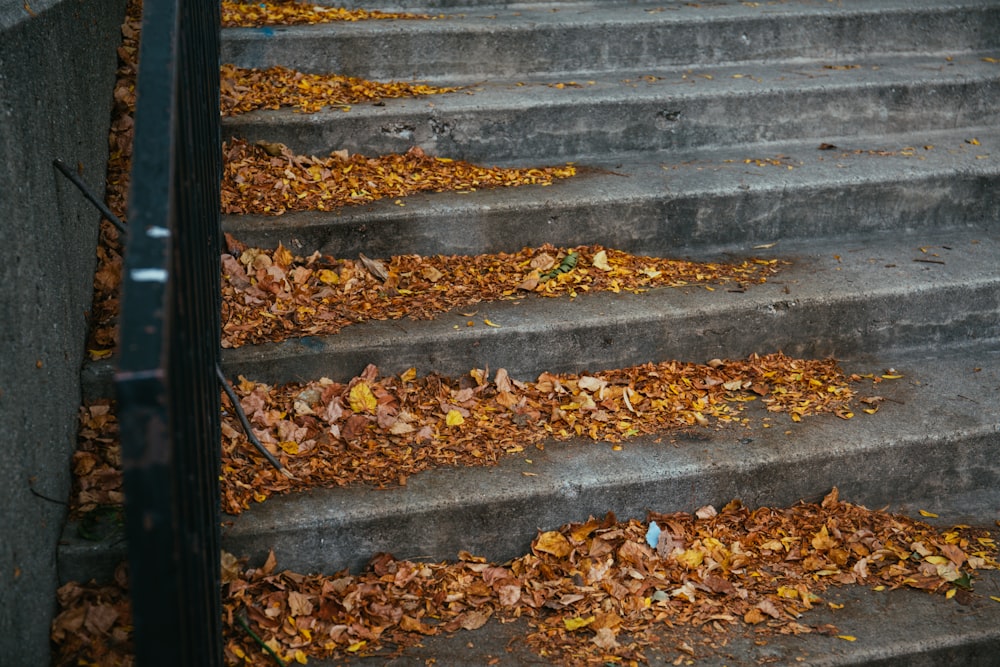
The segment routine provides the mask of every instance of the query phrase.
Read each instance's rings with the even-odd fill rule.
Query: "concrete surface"
[[[974,583],[974,592],[960,602],[912,590],[878,591],[854,586],[830,589],[822,595],[824,602],[845,605],[836,611],[823,604],[804,614],[798,621],[810,625],[834,624],[841,634],[858,638],[854,642],[817,634],[758,638],[744,627],[732,633],[726,646],[714,652],[700,647],[692,664],[709,667],[756,667],[763,664],[839,667],[859,666],[872,667],[995,667],[1000,649],[1000,606],[988,598],[1000,592],[1000,573],[988,571]],[[318,667],[337,665],[383,665],[387,667],[424,667],[430,659],[443,666],[490,665],[505,667],[552,664],[526,647],[523,636],[530,629],[524,620],[505,625],[492,621],[478,631],[426,638],[420,646],[406,650],[399,658],[375,657],[345,661],[309,661]],[[662,648],[646,652],[651,667],[671,666],[677,658],[691,659],[674,648],[680,637],[664,627],[656,633]]]
[[[775,427],[762,429],[759,411],[754,426],[698,431],[667,437],[658,445],[653,437],[627,444],[617,453],[607,445],[588,441],[546,446],[545,451],[512,456],[497,467],[441,470],[413,476],[405,487],[394,489],[335,489],[269,500],[225,524],[222,541],[229,551],[261,560],[273,546],[282,566],[301,571],[335,571],[342,566],[359,567],[373,554],[385,550],[403,558],[453,558],[461,548],[501,561],[522,553],[536,532],[614,510],[619,518],[644,516],[646,511],[686,510],[739,498],[750,506],[790,504],[800,499],[818,500],[831,486],[839,486],[842,498],[875,507],[911,499],[925,499],[979,489],[993,505],[982,509],[981,520],[1000,519],[1000,496],[989,491],[1000,483],[1000,347],[995,345],[931,356],[890,354],[843,362],[850,372],[870,372],[893,366],[907,377],[903,382],[881,384],[875,392],[890,399],[876,415],[861,414],[848,422],[832,416],[808,418],[797,424],[778,416]]]
[[[642,294],[481,305],[475,319],[488,318],[501,328],[469,327],[449,314],[430,322],[386,322],[350,327],[339,335],[226,351],[225,370],[265,381],[350,376],[372,361],[388,373],[408,368],[457,374],[488,364],[529,379],[542,370],[592,370],[660,359],[703,360],[776,350],[807,356],[836,355],[850,372],[898,368],[905,378],[868,390],[890,398],[878,413],[846,421],[830,416],[687,433],[632,441],[616,453],[607,444],[570,441],[506,460],[494,468],[441,469],[412,476],[405,488],[320,490],[269,500],[224,524],[224,548],[258,562],[274,547],[280,566],[306,572],[359,568],[378,550],[413,559],[450,559],[462,548],[499,560],[522,554],[536,531],[613,510],[622,518],[742,499],[751,506],[819,499],[834,484],[852,502],[929,509],[970,523],[991,524],[1000,514],[1000,240],[997,236],[1000,67],[984,60],[1000,50],[1000,5],[993,1],[778,2],[490,4],[469,0],[467,16],[424,21],[225,31],[225,57],[247,65],[281,64],[383,78],[397,76],[481,83],[475,94],[395,101],[308,116],[269,111],[226,122],[228,129],[316,154],[342,148],[379,152],[420,145],[432,152],[502,163],[549,162],[599,155],[586,175],[546,188],[413,197],[403,209],[385,202],[336,214],[226,220],[227,228],[271,245],[281,241],[306,255],[318,246],[335,255],[498,250],[539,242],[600,242],[655,254],[706,256],[761,254],[794,261],[784,274],[745,293],[691,288]],[[1000,645],[1000,605],[980,596],[965,604],[903,593],[886,596],[849,589],[830,597],[849,604],[834,620],[858,642],[816,637],[759,646],[742,636],[704,664],[993,665]],[[436,640],[392,664],[533,664],[516,639],[523,629],[515,624]],[[123,554],[119,538],[85,544],[69,525],[59,557],[64,578],[106,575]],[[816,150],[822,141],[857,150],[913,146],[912,155],[846,157]],[[794,168],[750,166],[739,161],[777,155]],[[91,365],[84,375],[98,388],[106,365]],[[992,574],[982,581],[986,595],[999,592]],[[583,87],[549,88],[556,80],[577,80]],[[425,6],[454,7],[449,0],[427,0]],[[667,664],[677,656],[665,651],[653,664]]]
[[[797,59],[805,54],[838,62],[864,55],[919,52],[925,54],[996,48],[1000,37],[1000,7],[988,0],[941,3],[934,0],[850,0],[838,3],[798,1],[774,3],[708,2],[697,3],[661,2],[610,3],[600,0],[580,3],[533,3],[504,8],[503,3],[477,8],[445,10],[445,17],[429,21],[375,21],[295,27],[224,30],[222,62],[255,67],[279,64],[307,71],[332,71],[366,78],[474,81],[603,72],[676,66],[688,67],[725,62]],[[438,2],[419,3],[439,7]]]
[[[271,498],[236,517],[224,517],[222,548],[260,563],[273,547],[281,567],[303,572],[334,572],[345,567],[360,570],[376,552],[390,552],[403,559],[454,559],[460,549],[500,561],[522,554],[537,532],[613,511],[621,518],[644,517],[647,511],[690,511],[707,503],[722,505],[736,497],[751,506],[791,504],[801,499],[818,500],[834,485],[841,489],[841,498],[872,507],[889,505],[940,512],[942,520],[987,524],[1000,517],[1000,348],[996,344],[920,354],[858,355],[841,363],[847,372],[870,373],[892,367],[905,376],[900,380],[856,387],[862,396],[877,394],[889,398],[875,415],[860,414],[846,421],[830,415],[804,418],[799,424],[751,405],[752,426],[702,429],[668,435],[658,444],[655,437],[631,439],[617,453],[607,444],[581,440],[546,444],[544,450],[505,457],[497,467],[437,469],[412,476],[406,486],[381,490],[363,486],[322,490]],[[108,577],[123,553],[116,536],[98,544],[80,539],[68,525],[60,555],[62,572],[101,572]],[[772,428],[762,428],[761,416],[772,416]]]
[[[98,213],[51,164],[55,157],[82,168],[86,179],[97,191],[103,191],[110,107],[120,26],[125,4],[120,0],[0,1],[0,212],[0,246],[3,250],[0,277],[0,430],[4,435],[4,463],[0,468],[0,504],[3,508],[0,549],[0,661],[6,665],[48,664],[49,625],[54,609],[57,580],[55,551],[65,512],[62,502],[69,496],[69,459],[75,447],[80,390],[79,377],[86,331],[85,312],[90,308]],[[31,488],[57,502],[32,495]]]
[[[394,198],[328,212],[287,213],[281,216],[223,216],[224,229],[249,245],[274,248],[280,243],[305,257],[316,250],[338,257],[385,257],[395,254],[469,254],[518,250],[526,245],[573,245],[597,243],[632,252],[665,256],[723,251],[745,251],[757,244],[895,231],[903,220],[909,231],[931,231],[1000,221],[1000,191],[994,186],[1000,172],[1000,129],[989,127],[917,132],[893,135],[843,137],[830,134],[804,141],[614,155],[579,162],[580,174],[546,187],[482,189],[473,194],[435,193],[408,196],[400,208]],[[781,165],[746,164],[747,159],[771,159],[783,157]],[[835,150],[818,150],[821,141],[837,146]],[[870,155],[869,150],[890,151],[892,156]],[[966,143],[976,137],[981,146]],[[910,156],[899,152],[911,146]]]
[[[541,372],[575,372],[620,367],[670,358],[702,362],[715,357],[733,358],[779,350],[798,356],[843,356],[997,340],[1000,323],[1000,240],[988,229],[936,233],[899,234],[777,246],[762,252],[746,248],[746,253],[791,259],[794,263],[765,284],[734,293],[722,285],[711,292],[695,287],[657,289],[640,295],[603,293],[582,295],[573,300],[529,296],[519,302],[478,303],[473,319],[453,312],[429,321],[399,320],[350,325],[333,336],[290,339],[283,342],[223,350],[222,364],[227,373],[275,383],[325,376],[341,380],[355,376],[370,362],[389,375],[414,366],[421,375],[433,371],[456,376],[475,368],[506,368],[513,378],[533,380]],[[925,263],[919,247],[933,247],[941,263]],[[481,326],[484,317],[500,327]],[[470,319],[481,325],[465,326]]]
[[[298,153],[324,156],[343,149],[368,155],[405,151],[416,144],[431,155],[493,163],[514,160],[563,161],[626,151],[679,150],[726,145],[849,135],[876,135],[1000,124],[1000,66],[981,59],[999,55],[993,51],[962,55],[949,62],[939,55],[854,60],[855,69],[827,69],[824,61],[708,66],[692,70],[630,70],[588,79],[574,78],[578,86],[551,87],[561,79],[523,80],[524,87],[510,81],[477,85],[472,94],[457,93],[412,99],[387,99],[382,106],[356,104],[348,114],[336,108],[309,115],[286,110],[254,112],[226,119],[222,135],[284,143]],[[650,82],[642,79],[646,75],[660,77]]]

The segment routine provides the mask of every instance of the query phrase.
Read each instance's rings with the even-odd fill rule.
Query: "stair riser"
[[[779,351],[802,357],[846,356],[909,349],[930,349],[971,342],[1000,329],[1000,281],[995,279],[976,283],[874,294],[843,295],[803,299],[775,293],[771,302],[752,297],[753,287],[742,304],[731,299],[723,307],[695,292],[680,292],[661,297],[619,295],[617,308],[603,295],[576,300],[576,320],[551,319],[545,325],[531,320],[545,304],[479,306],[477,317],[446,316],[429,327],[407,321],[348,327],[335,337],[299,339],[262,348],[247,347],[223,351],[223,367],[231,377],[241,374],[258,381],[276,383],[325,377],[345,381],[359,374],[369,362],[385,374],[399,373],[413,366],[421,374],[433,371],[457,377],[474,368],[505,368],[515,379],[532,380],[542,372],[570,372],[593,371],[671,359],[703,361],[714,358],[740,358],[752,353]],[[485,317],[501,324],[501,328],[465,327],[465,320]],[[794,285],[794,276],[775,279]]]
[[[315,516],[317,522],[285,527],[270,522],[266,504],[237,519],[235,531],[223,531],[223,548],[261,563],[273,547],[281,566],[300,572],[332,572],[345,566],[359,571],[375,553],[389,552],[399,557],[434,561],[454,558],[461,549],[499,562],[524,554],[538,531],[614,511],[619,518],[644,518],[648,510],[664,511],[687,510],[740,498],[749,506],[793,504],[801,499],[816,501],[835,484],[845,500],[880,508],[904,498],[922,498],[1000,485],[1000,467],[996,466],[997,434],[979,431],[950,439],[915,438],[876,445],[859,433],[862,447],[849,440],[852,429],[830,416],[823,428],[810,423],[828,439],[826,453],[810,448],[807,455],[796,455],[794,445],[760,436],[746,447],[734,443],[744,432],[736,431],[729,442],[679,441],[678,445],[628,444],[622,452],[612,452],[606,443],[530,453],[534,465],[519,465],[549,479],[527,478],[509,468],[474,475],[488,491],[470,485],[462,471],[440,471],[422,481],[421,488],[434,482],[453,490],[438,506],[407,506],[405,513],[398,510],[405,494],[397,490],[371,491],[352,500],[369,504],[364,511],[346,504],[348,496],[332,490],[293,499],[300,516]],[[599,451],[581,457],[582,448],[594,447]],[[259,534],[249,534],[247,527],[258,523]],[[271,499],[273,509],[290,499]],[[421,490],[410,490],[410,497],[420,497]]]
[[[987,7],[932,8],[907,12],[901,20],[899,13],[874,13],[860,9],[819,13],[813,8],[787,9],[775,15],[761,15],[760,9],[732,8],[709,18],[686,11],[645,12],[636,8],[583,12],[567,9],[554,12],[525,11],[519,20],[467,18],[427,21],[369,22],[255,30],[227,30],[223,32],[222,62],[251,67],[282,65],[310,72],[333,72],[373,79],[420,79],[465,81],[592,72],[625,71],[770,59],[825,58],[837,61],[870,54],[956,52],[1000,47],[1000,6]],[[599,16],[599,21],[586,23],[589,16]]]
[[[332,213],[290,213],[279,219],[254,216],[225,216],[224,229],[251,246],[273,248],[282,243],[304,257],[315,250],[337,257],[356,257],[359,252],[378,258],[399,254],[472,254],[514,251],[547,243],[570,246],[596,243],[622,250],[660,256],[695,255],[720,248],[731,249],[781,240],[847,237],[858,234],[906,229],[936,231],[1000,219],[1000,199],[996,195],[997,174],[948,173],[896,181],[830,182],[804,181],[793,186],[777,184],[764,169],[745,175],[735,171],[727,183],[710,190],[687,191],[670,176],[641,195],[632,186],[627,192],[614,191],[615,176],[580,175],[572,182],[561,182],[543,190],[526,188],[515,201],[508,190],[485,191],[469,196],[434,195],[406,199],[405,208],[385,201],[371,207],[351,207]]]
[[[917,83],[907,86],[902,81],[796,89],[789,84],[756,92],[716,92],[703,87],[701,94],[677,95],[678,88],[661,87],[589,100],[574,94],[542,104],[522,101],[502,107],[491,101],[477,106],[475,94],[450,105],[447,101],[395,104],[313,115],[264,113],[226,119],[223,135],[287,144],[294,152],[323,156],[340,149],[371,155],[404,152],[416,144],[430,154],[491,164],[515,160],[547,163],[635,151],[670,150],[834,136],[879,135],[966,126],[994,126],[1000,124],[1000,66],[988,76]]]

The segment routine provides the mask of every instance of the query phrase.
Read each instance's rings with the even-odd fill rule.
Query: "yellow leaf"
[[[339,284],[339,277],[337,273],[328,269],[324,269],[318,272],[318,277],[321,283],[330,285]]]
[[[374,413],[377,406],[377,401],[368,384],[364,382],[359,382],[350,389],[349,396],[349,403],[352,410],[356,413],[360,413],[365,412]]]
[[[463,424],[465,420],[461,413],[457,410],[452,409],[448,412],[446,416],[446,424],[449,426],[457,426]]]
[[[933,518],[938,518],[939,515],[925,510],[920,509],[922,510],[919,510],[919,514],[924,517]]]
[[[696,568],[702,564],[705,554],[701,550],[693,549],[687,549],[684,552],[677,556],[677,561],[681,564],[691,569]]]
[[[923,559],[931,564],[938,565],[947,565],[950,561],[946,558],[942,556],[927,556]]]
[[[590,616],[585,618],[581,617],[571,618],[564,619],[564,624],[567,630],[572,631],[586,626],[594,622],[596,618],[595,616]]]
[[[1000,597],[996,596],[990,596],[990,599],[996,602],[1000,603]]]
[[[357,652],[366,645],[366,641],[364,640],[353,643],[345,649],[349,652]]]
[[[797,599],[799,594],[798,590],[794,588],[782,586],[779,586],[777,590],[777,594],[779,597],[791,599]]]
[[[416,377],[417,373],[415,368],[411,367],[399,376],[402,382],[409,382],[413,381]]]
[[[898,379],[904,377],[903,375],[899,374],[883,374],[881,377],[884,379],[893,379],[891,380]]]
[[[608,262],[606,250],[601,250],[594,255],[592,262],[593,266],[604,271],[610,271],[613,269]]]
[[[500,328],[500,325],[494,323],[488,319],[484,318],[483,322],[488,326],[496,328]]]
[[[843,640],[851,642],[856,641],[857,637],[850,635],[838,635],[837,637]]]
[[[972,139],[966,140],[966,142],[972,145],[976,145],[976,146],[980,145],[979,139],[973,138]]]
[[[945,595],[946,599],[950,599],[954,597],[957,591],[957,589],[953,588],[947,591]]]
[[[298,443],[291,441],[284,441],[280,443],[280,448],[290,455],[297,455],[299,451]]]

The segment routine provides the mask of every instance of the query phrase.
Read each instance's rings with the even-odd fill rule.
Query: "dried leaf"
[[[560,558],[564,557],[572,551],[572,547],[568,540],[560,533],[556,531],[551,531],[540,534],[533,544],[533,550],[537,552],[548,553]]]
[[[359,382],[351,388],[349,395],[349,404],[352,410],[356,413],[369,413],[374,414],[378,403],[369,385],[365,382]]]
[[[608,262],[607,251],[601,250],[594,254],[591,263],[594,267],[604,271],[612,271],[613,269]]]

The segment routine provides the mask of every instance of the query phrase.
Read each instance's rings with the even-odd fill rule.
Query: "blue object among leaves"
[[[650,524],[646,534],[646,540],[651,548],[656,549],[659,539],[661,533],[661,529],[654,520]]]

